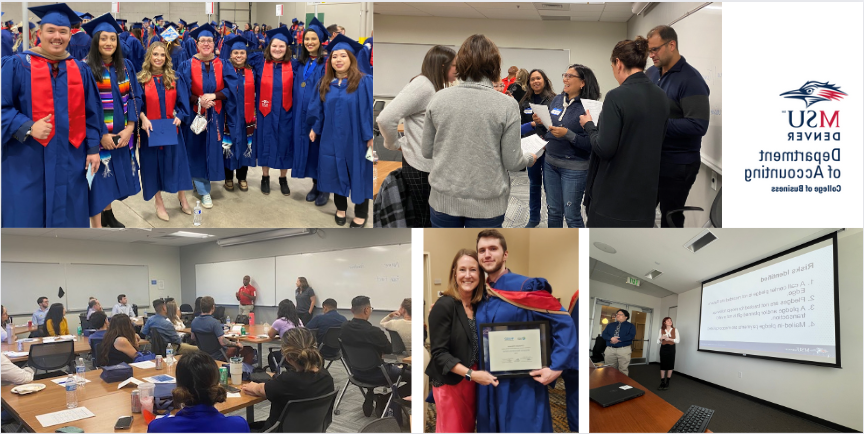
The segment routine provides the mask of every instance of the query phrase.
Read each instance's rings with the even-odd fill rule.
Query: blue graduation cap
[[[150,22],[152,20],[149,18],[145,17],[141,20],[143,21],[141,22],[145,24]]]
[[[228,27],[229,28],[233,28],[235,24],[229,21],[223,21],[223,25]]]
[[[216,21],[211,21],[210,25],[215,28],[219,26],[218,25]]]
[[[328,51],[332,53],[338,50],[347,50],[356,56],[357,53],[362,50],[363,46],[358,42],[339,33],[333,40],[329,42],[328,47]]]
[[[298,19],[297,18],[293,18],[292,21],[292,23],[296,23],[294,24],[298,23]]]
[[[106,32],[119,34],[123,31],[111,14],[106,13],[82,25],[82,28],[90,35],[94,37],[99,32]]]
[[[125,24],[129,21],[125,19],[116,19],[117,23],[123,25]]]
[[[281,28],[287,28],[287,25],[284,23],[282,23],[278,26]]]
[[[330,37],[330,33],[326,29],[323,24],[316,18],[318,17],[313,17],[308,26],[307,29],[313,31],[317,34],[319,41],[323,42],[328,40]]]
[[[36,25],[32,22],[28,22],[29,28],[31,30],[35,29],[36,27]],[[19,26],[18,29],[19,32],[22,32],[23,30],[23,26]]]
[[[253,47],[253,44],[249,40],[242,36],[238,35],[229,35],[224,38],[224,43],[223,47],[230,47],[229,51],[238,50],[245,50],[247,51]]]
[[[178,20],[179,24],[184,26],[188,26],[187,22],[185,22],[182,18]]]
[[[71,27],[72,24],[80,23],[81,19],[69,6],[64,3],[60,3],[54,4],[39,6],[27,8],[41,19],[41,24],[50,24],[63,27]],[[36,26],[31,23],[34,27]]]
[[[133,22],[132,25],[132,29],[142,29],[143,27],[143,23],[139,22]]]
[[[84,19],[91,20],[95,17],[93,15],[88,12],[81,12],[75,11],[78,16],[83,20]]]
[[[298,24],[301,26],[304,26],[304,22],[300,21]]]
[[[10,27],[13,25],[13,21],[11,20],[7,21],[4,24]]]
[[[216,29],[210,24],[204,24],[191,32],[190,36],[196,40],[200,37],[206,37],[215,38]]]
[[[273,29],[266,32],[267,35],[272,39],[277,39],[282,41],[290,45],[290,40],[291,42],[292,36],[291,31],[286,28],[288,27],[278,27],[280,28]]]
[[[157,15],[155,16],[154,17],[154,21],[159,21],[164,19],[163,16],[164,15]]]
[[[192,30],[198,27],[197,20],[196,22],[188,23],[187,25],[187,29]]]

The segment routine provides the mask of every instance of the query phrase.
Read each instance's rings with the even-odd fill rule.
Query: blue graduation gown
[[[373,75],[373,68],[371,64],[371,49],[364,45],[356,57],[358,65],[358,69],[362,72],[369,75]]]
[[[2,51],[0,51],[0,57],[5,58],[14,54],[13,45],[14,47],[14,36],[10,30],[3,28],[0,32],[0,45],[2,45]]]
[[[197,45],[195,39],[190,36],[186,36],[182,42],[182,46],[187,55],[188,58],[192,58],[197,52]],[[180,67],[179,65],[175,65],[175,69]]]
[[[255,166],[256,158],[256,142],[257,132],[253,133],[251,137],[247,138],[245,115],[245,70],[235,70],[237,78],[235,87],[232,91],[233,98],[228,99],[226,121],[230,135],[232,145],[230,156],[225,156],[224,161],[225,168],[232,170],[236,170],[243,166]],[[247,147],[250,138],[252,143],[251,149]],[[256,81],[256,87],[257,89],[257,81],[253,72],[252,79]],[[254,94],[253,99],[257,102]]]
[[[298,65],[294,81],[293,94],[294,122],[294,151],[293,166],[291,174],[292,178],[309,178],[318,179],[318,160],[320,140],[317,136],[315,143],[310,143],[309,138],[310,129],[307,125],[307,114],[311,100],[315,98],[321,99],[318,92],[318,83],[324,75],[326,62],[309,61],[305,64]]]
[[[225,179],[221,137],[224,132],[225,118],[227,111],[227,101],[223,100],[221,112],[217,113],[215,107],[207,110],[208,128],[198,136],[191,131],[190,125],[195,116],[196,103],[193,107],[190,100],[190,123],[182,123],[181,130],[184,137],[192,177],[206,179],[210,181],[220,181]],[[224,87],[221,92],[229,99],[233,98],[232,91],[236,85],[236,75],[232,66],[223,62],[222,71]],[[207,69],[204,62],[201,61],[203,93],[214,93],[216,89],[215,69],[212,65]],[[191,58],[181,64],[177,71],[178,82],[183,81],[178,86],[183,86],[189,90],[191,97],[192,81],[191,68],[193,63]]]
[[[282,72],[284,67],[291,67],[296,77],[296,60],[292,59],[289,63],[274,63],[272,94],[270,103],[271,111],[266,117],[260,112],[261,82],[265,65],[262,61],[255,70],[256,92],[259,103],[256,103],[257,136],[255,145],[258,166],[276,169],[291,169],[293,160],[293,118],[295,110],[292,102],[292,110],[285,111],[282,105]]]
[[[142,43],[136,38],[127,32],[124,42],[123,52],[124,58],[130,61],[137,74],[141,70],[146,52]]]
[[[66,50],[74,57],[79,60],[85,60],[89,52],[92,38],[83,31],[79,31],[71,36],[70,42]],[[125,55],[125,50],[123,54]]]
[[[175,46],[171,53],[172,66],[172,70],[176,68],[184,62],[190,58],[186,53],[182,46]]]
[[[579,360],[578,355],[578,344],[573,348],[573,353],[571,357],[569,367],[565,369],[561,376],[565,382],[566,408],[567,417],[569,428],[572,432],[578,432],[578,403],[579,399],[578,384],[579,384],[578,377],[579,370],[578,369]],[[577,299],[571,317],[578,332],[578,300]]]
[[[65,62],[60,64],[57,78],[52,79],[54,106],[54,136],[46,147],[29,137],[23,143],[12,136],[23,138],[32,119],[30,82],[31,72],[26,56],[11,56],[2,64],[2,82],[2,143],[0,176],[2,174],[2,227],[89,227],[88,197],[89,193],[85,174],[86,154],[97,153],[103,124],[103,113],[95,81],[88,66],[82,62],[77,62],[84,86],[85,99],[86,137],[77,149],[69,143],[68,87]],[[39,56],[28,50],[25,54]]]
[[[149,135],[141,133],[139,154],[141,167],[141,179],[144,195],[144,199],[149,201],[159,191],[174,193],[184,190],[192,190],[192,182],[183,134],[178,133],[178,146],[149,147]],[[176,117],[180,119],[183,124],[189,124],[193,118],[189,104],[189,91],[178,79],[175,83],[176,89],[176,100],[175,105]],[[161,119],[167,119],[165,93],[165,87],[160,77],[154,77],[156,90],[159,98]],[[142,92],[143,107],[142,112],[147,114],[147,105],[146,98]]]
[[[359,204],[373,197],[372,190],[372,162],[366,159],[367,142],[373,138],[372,126],[373,84],[373,76],[363,75],[356,91],[347,94],[348,80],[344,79],[340,85],[336,79],[332,82],[324,102],[318,97],[311,100],[307,116],[307,123],[320,137],[318,173],[318,190],[351,197],[352,203]]]
[[[199,404],[181,409],[172,417],[166,417],[153,420],[148,426],[147,433],[201,433],[205,432],[212,433],[250,433],[248,422],[242,416],[228,416],[221,414],[213,405]]]
[[[106,177],[105,162],[101,163],[93,181],[89,201],[90,216],[94,216],[102,212],[106,206],[115,200],[123,200],[128,197],[139,193],[141,189],[138,173],[138,166],[135,156],[134,143],[135,138],[134,133],[130,138],[131,149],[129,145],[108,151],[111,157],[107,164],[108,169]],[[123,114],[121,97],[119,91],[116,68],[113,64],[109,69],[111,75],[114,113],[114,131],[109,131],[103,120],[101,126],[101,135],[108,134],[114,135],[122,132],[126,119],[130,123],[137,122],[142,104],[141,99],[143,92],[135,77],[131,76],[133,69],[130,60],[124,60],[131,88],[127,106],[127,113]]]
[[[477,432],[512,432],[535,433],[553,431],[549,399],[548,388],[530,377],[499,379],[499,386],[478,386]],[[575,325],[570,315],[556,315],[537,312],[516,307],[496,297],[490,297],[480,302],[476,314],[477,324],[501,322],[548,321],[551,329],[551,370],[562,370],[570,366],[570,360],[577,342],[577,334]],[[530,278],[513,273],[504,273],[492,288],[511,291],[525,291],[552,290],[547,281],[541,278]],[[482,343],[482,331],[478,329],[478,335]]]

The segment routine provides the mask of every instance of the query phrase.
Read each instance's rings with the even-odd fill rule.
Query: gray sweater
[[[429,178],[431,189],[429,204],[436,211],[455,216],[474,218],[494,218],[506,213],[510,189],[510,179],[508,171],[518,171],[533,163],[532,155],[523,155],[520,136],[520,113],[516,100],[493,89],[491,81],[485,79],[481,82],[465,81],[459,86],[444,89],[436,93],[427,107],[422,142],[423,157],[433,159]]]
[[[435,88],[432,82],[425,76],[419,75],[403,88],[393,101],[388,104],[378,116],[377,121],[387,149],[396,150],[401,148],[404,160],[412,167],[423,172],[430,172],[432,167],[432,160],[423,157],[420,150],[426,110],[427,105],[435,94]],[[404,117],[404,127],[405,137],[400,140],[398,136],[398,123]]]

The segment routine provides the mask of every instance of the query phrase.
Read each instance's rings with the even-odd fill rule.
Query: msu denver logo
[[[827,82],[808,81],[801,88],[779,94],[786,98],[799,99],[805,102],[807,108],[820,101],[836,100],[838,101],[848,94],[839,90],[839,86],[833,85]]]

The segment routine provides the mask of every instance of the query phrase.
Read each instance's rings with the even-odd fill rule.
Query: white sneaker
[[[211,195],[207,194],[202,197],[202,206],[205,208],[209,209],[213,207],[213,203],[212,200]]]

